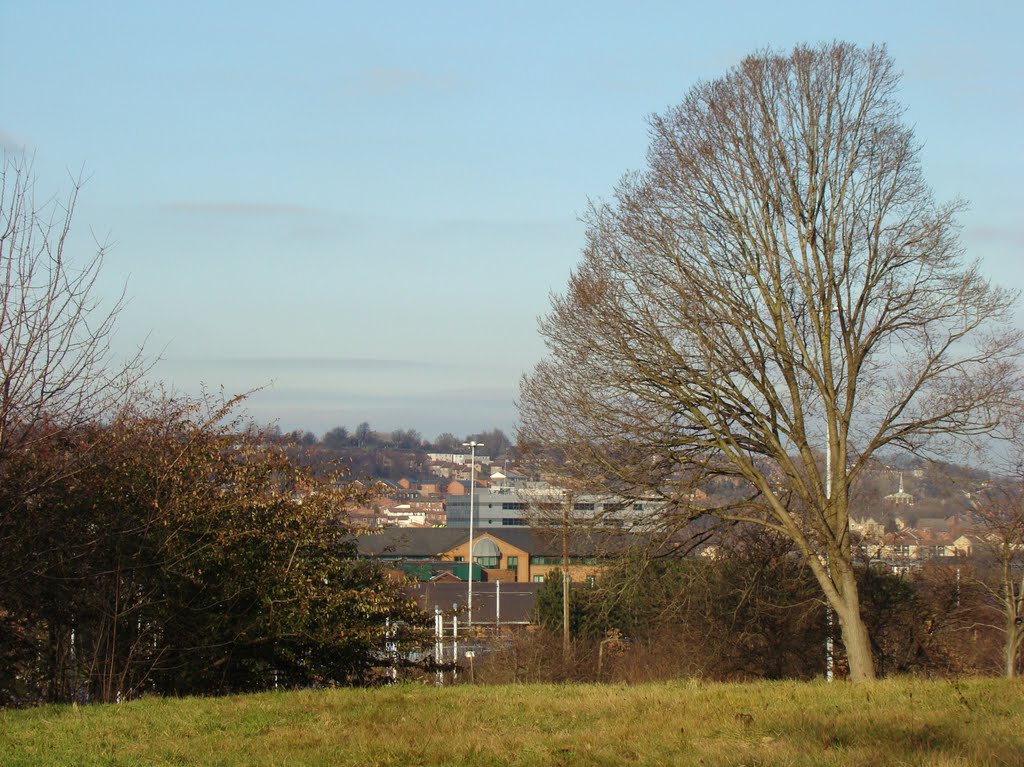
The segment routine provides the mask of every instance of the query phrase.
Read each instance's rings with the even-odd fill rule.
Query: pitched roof
[[[468,541],[470,532],[465,528],[401,528],[389,527],[358,536],[356,540],[359,553],[364,556],[407,557],[436,557]],[[500,529],[475,530],[474,541],[488,535],[534,556],[560,556],[562,552],[561,528],[504,527]],[[572,556],[598,556],[624,553],[634,547],[652,544],[652,540],[642,535],[574,529],[570,531],[569,546]]]
[[[468,539],[468,530],[441,528],[400,528],[391,527],[357,536],[356,540],[358,551],[363,556],[426,556],[437,557]]]

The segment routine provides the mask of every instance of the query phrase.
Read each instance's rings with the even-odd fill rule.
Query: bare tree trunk
[[[989,577],[982,577],[979,581],[987,593],[990,605],[1001,617],[1003,637],[1002,658],[1003,675],[1008,678],[1017,676],[1024,637],[1024,442],[1015,446],[1016,453],[1012,457],[1015,482],[1003,485],[995,484],[975,500],[973,512],[978,521],[975,530],[980,546],[992,557],[995,567]]]
[[[48,632],[49,637],[50,674],[48,700],[53,703],[63,703],[68,699],[68,687],[69,667],[68,659],[70,643],[68,630],[63,625],[51,625]]]
[[[1019,627],[1013,622],[1008,621],[1006,640],[1004,646],[1004,676],[1007,678],[1014,678],[1016,674],[1017,657],[1019,653],[1020,644]]]
[[[862,617],[855,571],[851,562],[836,555],[832,560],[831,568],[819,567],[811,567],[839,621],[843,644],[849,667],[849,679],[854,682],[873,681],[876,677],[873,652],[868,629]]]
[[[1012,565],[1016,551],[1014,545],[1008,544],[1002,547],[1003,562],[1002,563],[1005,628],[1004,655],[1004,677],[1013,679],[1016,675],[1022,640],[1024,642],[1024,625],[1022,625],[1022,607],[1024,607],[1024,575],[1022,575],[1020,585],[1016,584]]]
[[[844,646],[849,665],[850,680],[854,682],[873,681],[876,677],[873,654],[868,630],[860,613],[859,604],[850,605],[844,612],[838,613]],[[854,593],[854,602],[858,601]]]

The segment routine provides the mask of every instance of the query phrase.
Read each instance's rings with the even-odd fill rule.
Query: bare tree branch
[[[592,204],[583,260],[541,324],[550,355],[521,383],[521,442],[560,446],[567,458],[618,494],[663,496],[674,513],[716,513],[727,519],[752,521],[786,533],[801,551],[839,617],[854,679],[874,676],[869,639],[860,612],[849,539],[849,501],[853,481],[878,451],[889,447],[936,455],[954,442],[991,434],[1019,398],[1021,334],[1009,325],[1016,295],[983,279],[976,264],[966,263],[955,218],[963,203],[936,204],[921,172],[918,144],[896,97],[900,78],[886,50],[838,43],[751,56],[722,78],[695,86],[679,106],[651,119],[647,170],[623,177],[611,202]],[[746,488],[744,505],[692,506],[694,491],[724,477]]]
[[[125,359],[118,359],[111,346],[116,322],[125,304],[124,292],[105,305],[96,288],[107,249],[102,243],[86,258],[75,258],[68,251],[72,222],[82,179],[75,179],[67,196],[37,200],[31,159],[5,153],[0,178],[0,463],[9,453],[108,413],[126,397],[146,369],[141,350]]]

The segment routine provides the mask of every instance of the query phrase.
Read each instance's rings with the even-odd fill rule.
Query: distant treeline
[[[344,426],[337,426],[328,430],[319,439],[314,432],[299,430],[283,433],[278,429],[271,428],[270,433],[282,440],[308,446],[319,446],[331,449],[358,448],[378,448],[432,452],[450,452],[455,453],[467,452],[462,445],[473,440],[484,445],[480,452],[493,457],[508,457],[513,449],[513,443],[499,427],[460,438],[449,432],[442,433],[433,440],[427,439],[417,429],[396,429],[389,432],[374,430],[368,422],[362,422],[353,431]]]

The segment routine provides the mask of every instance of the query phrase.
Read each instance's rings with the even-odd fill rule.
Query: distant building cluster
[[[474,466],[470,453],[428,452],[429,476],[377,480],[371,502],[349,514],[356,528],[369,531],[444,529],[439,533],[406,535],[397,549],[405,563],[415,562],[414,580],[462,581],[471,576],[460,548],[467,543],[471,503],[477,544],[473,555],[482,570],[481,580],[511,580],[517,582],[536,582],[554,565],[541,564],[552,556],[546,547],[539,547],[533,527],[560,525],[568,504],[574,521],[599,519],[605,529],[644,531],[644,525],[660,516],[662,502],[652,499],[628,499],[587,495],[569,496],[565,490],[526,476],[507,460],[495,462],[487,455],[476,454]],[[895,571],[905,570],[928,560],[972,556],[979,542],[970,512],[969,493],[953,498],[931,488],[922,502],[907,489],[903,472],[883,469],[878,472],[876,501],[857,503],[851,515],[850,530],[863,558],[891,566]],[[926,488],[931,476],[922,469],[912,469],[907,473],[919,488]],[[699,490],[690,500],[697,505],[709,496]],[[896,491],[883,495],[886,482],[896,484]],[[711,493],[734,491],[727,483]],[[372,540],[389,541],[396,531]]]
[[[416,528],[446,527],[456,525],[463,516],[468,527],[468,508],[471,485],[475,474],[475,493],[476,499],[526,481],[525,477],[518,474],[505,463],[500,470],[487,455],[476,455],[476,465],[472,467],[470,454],[446,453],[428,453],[430,476],[425,478],[402,477],[396,480],[382,479],[375,482],[375,497],[370,504],[351,512],[350,517],[357,526],[366,529],[389,527]]]
[[[882,504],[870,511],[862,510],[851,513],[850,528],[855,544],[868,561],[887,565],[897,572],[904,572],[927,561],[940,561],[972,556],[983,542],[972,513],[971,494],[962,492],[938,501],[933,499],[928,508],[917,514],[915,510],[920,509],[913,494],[906,491],[903,474],[900,472],[897,491],[884,496]],[[928,516],[936,511],[947,511],[944,516]],[[920,479],[926,475],[921,469],[913,473]]]
[[[433,475],[426,479],[401,478],[397,480],[381,479],[375,485],[376,495],[370,504],[351,512],[350,517],[357,527],[368,529],[389,527],[412,528],[469,528],[471,504],[475,528],[479,530],[522,527],[561,519],[567,491],[546,482],[529,479],[504,462],[500,468],[490,463],[487,456],[477,456],[476,471],[470,471],[470,456],[450,453],[429,453]],[[600,518],[604,524],[627,529],[641,527],[660,503],[655,500],[624,499],[608,496],[581,495],[571,498],[571,510],[574,519]],[[470,493],[474,473],[475,485]]]
[[[475,466],[469,454],[429,453],[429,476],[379,480],[373,487],[373,501],[349,514],[356,527],[364,531],[356,540],[360,556],[376,558],[409,584],[424,605],[458,603],[458,609],[465,609],[465,583],[470,580],[480,584],[480,599],[473,605],[477,621],[528,622],[536,586],[567,561],[570,580],[578,586],[595,580],[614,558],[649,533],[644,525],[666,517],[663,501],[577,494],[527,476],[506,460],[495,464],[487,455],[477,455]],[[902,472],[884,468],[875,471],[873,500],[855,500],[850,522],[853,543],[863,559],[903,573],[927,561],[955,561],[974,554],[980,543],[971,514],[970,493],[937,489],[939,480],[921,469],[908,472],[917,494],[909,492]],[[712,496],[739,492],[734,482],[724,481],[689,495],[689,505],[701,505]],[[568,514],[574,523],[583,520],[601,524],[578,526],[586,532],[562,543],[558,538]],[[470,504],[474,509],[473,563],[469,562]],[[716,545],[710,538],[695,551],[713,557]],[[506,598],[504,620],[500,619],[503,592]]]

